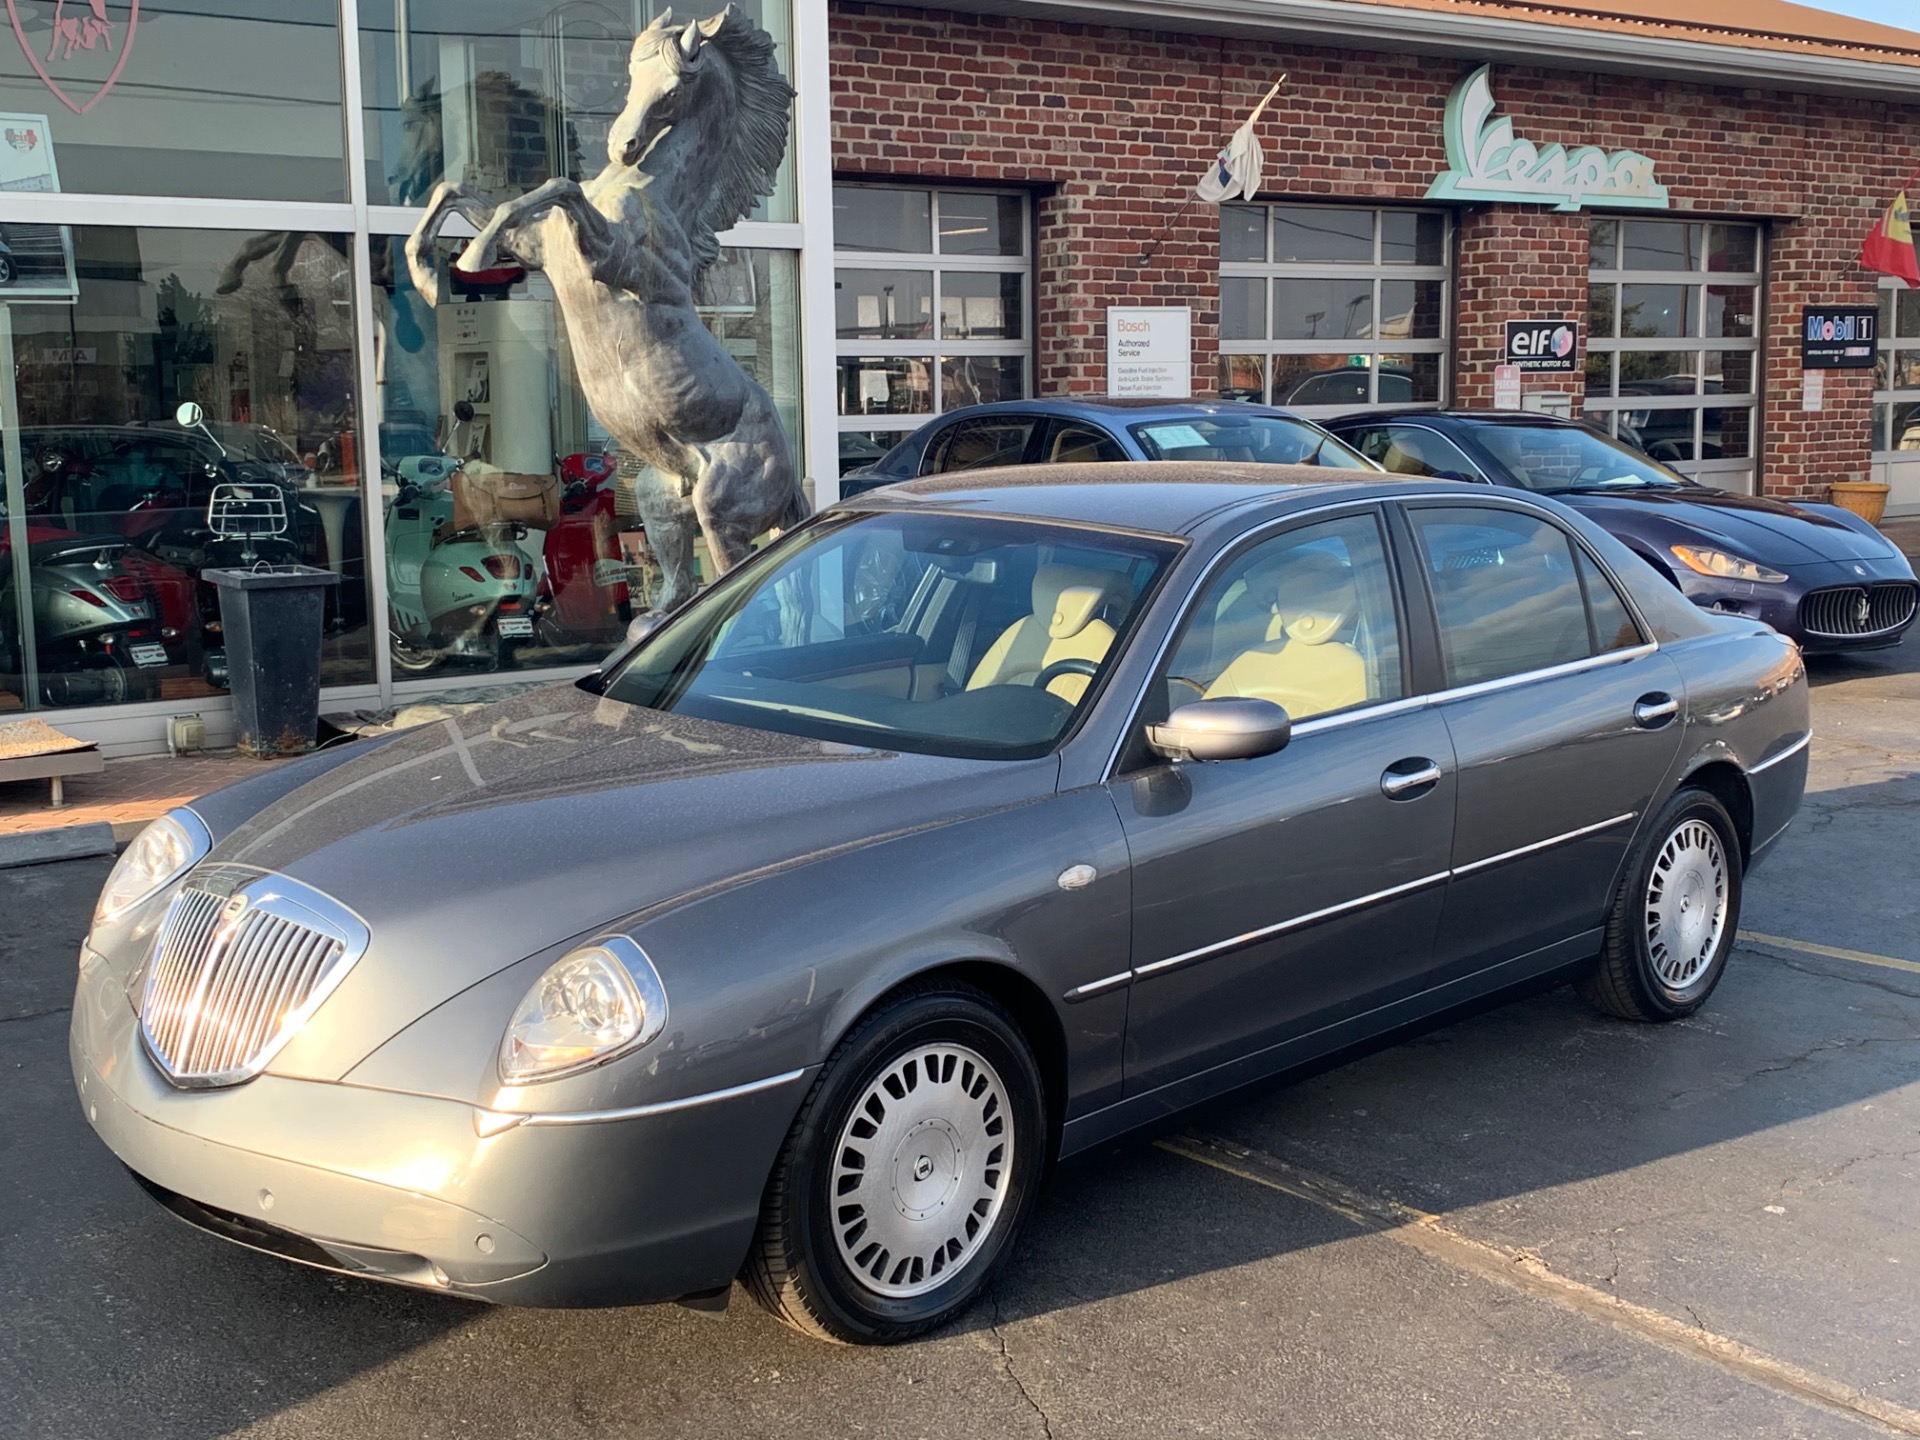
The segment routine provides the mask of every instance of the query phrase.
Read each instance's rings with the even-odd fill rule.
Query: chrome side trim
[[[1493,693],[1520,685],[1604,667],[1616,663],[1622,663],[1656,653],[1660,650],[1657,642],[1648,643],[1554,666],[1436,692],[1427,698],[1436,703]]]
[[[795,1069],[759,1080],[679,1099],[617,1109],[596,1111],[535,1113],[516,1118],[526,1126],[561,1126],[597,1123],[651,1117],[724,1101],[775,1088],[791,1083],[804,1075],[804,1069]],[[476,1111],[476,1115],[506,1118],[510,1112]]]
[[[1751,767],[1745,772],[1749,776],[1759,774],[1799,753],[1810,745],[1813,732],[1809,730],[1791,746],[1757,765]]]
[[[1261,939],[1295,929],[1447,880],[1450,874],[1445,871],[1292,918],[1282,922],[1138,967],[1132,973],[1136,979],[1164,972],[1173,968],[1256,942]]]
[[[1081,985],[1065,993],[1063,1000],[1067,1003],[1077,1003],[1099,993],[1131,981],[1134,977],[1135,971],[1128,970]]]
[[[1631,822],[1637,817],[1638,812],[1629,812],[1612,818],[1454,868],[1450,873],[1455,877],[1463,876],[1533,853]]]

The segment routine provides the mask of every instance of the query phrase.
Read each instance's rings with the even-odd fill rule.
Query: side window
[[[1584,589],[1591,620],[1595,653],[1604,653],[1621,649],[1629,649],[1644,643],[1645,639],[1611,580],[1590,557],[1576,547],[1576,561]]]
[[[1071,422],[1055,421],[1042,459],[1054,463],[1112,462],[1123,461],[1127,458],[1125,451],[1111,436],[1095,428]]]
[[[1434,599],[1450,686],[1470,685],[1580,660],[1596,653],[1573,546],[1562,530],[1536,517],[1492,508],[1414,508],[1407,513],[1420,537]]]
[[[1382,426],[1379,455],[1369,455],[1390,472],[1418,476],[1446,475],[1466,479],[1479,478],[1480,472],[1470,459],[1451,441],[1437,432],[1424,427],[1408,425]]]
[[[1334,432],[1349,445],[1374,462],[1381,463],[1390,440],[1386,427],[1377,425],[1355,430]]]
[[[1404,688],[1392,577],[1377,516],[1369,512],[1307,526],[1260,543],[1227,563],[1195,604],[1167,671],[1164,699],[1168,709],[1203,698],[1242,697],[1270,699],[1296,720],[1369,703],[1401,698]]]
[[[1022,462],[1039,417],[1030,416],[993,416],[959,421],[933,440],[922,469],[922,474],[941,473],[993,466],[1014,465]]]

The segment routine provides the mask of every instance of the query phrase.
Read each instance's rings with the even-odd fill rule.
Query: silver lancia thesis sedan
[[[182,1220],[255,1249],[327,1269],[481,1300],[549,1306],[720,1299],[737,1276],[782,1319],[823,1338],[899,1342],[954,1317],[1004,1262],[1051,1164],[1174,1111],[1514,985],[1564,977],[1611,1016],[1663,1022],[1702,1006],[1729,960],[1745,876],[1781,835],[1802,799],[1809,741],[1807,687],[1796,647],[1756,621],[1700,611],[1595,524],[1529,494],[1296,467],[1160,463],[971,472],[890,487],[819,515],[728,575],[586,679],[261,774],[159,820],[119,860],[81,955],[70,1055],[84,1113],[142,1187]]]

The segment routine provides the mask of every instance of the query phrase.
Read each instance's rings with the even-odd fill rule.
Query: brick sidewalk
[[[117,839],[128,840],[141,826],[183,802],[248,777],[277,761],[252,759],[233,751],[178,758],[164,756],[109,760],[100,774],[71,777],[65,781],[66,804],[60,810],[48,807],[49,786],[45,780],[0,783],[0,835],[18,834],[100,822],[113,824]]]

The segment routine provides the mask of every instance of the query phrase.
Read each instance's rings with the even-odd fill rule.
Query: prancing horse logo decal
[[[27,60],[51,93],[75,114],[85,114],[111,91],[125,66],[133,44],[139,10],[139,0],[120,0],[125,9],[124,20],[115,20],[111,12],[121,6],[106,0],[55,0],[48,30],[30,39],[19,13],[18,0],[6,0],[8,15]],[[114,59],[91,96],[80,103],[65,86],[84,87],[105,65],[107,55]],[[55,71],[62,71],[65,85],[55,77]]]

